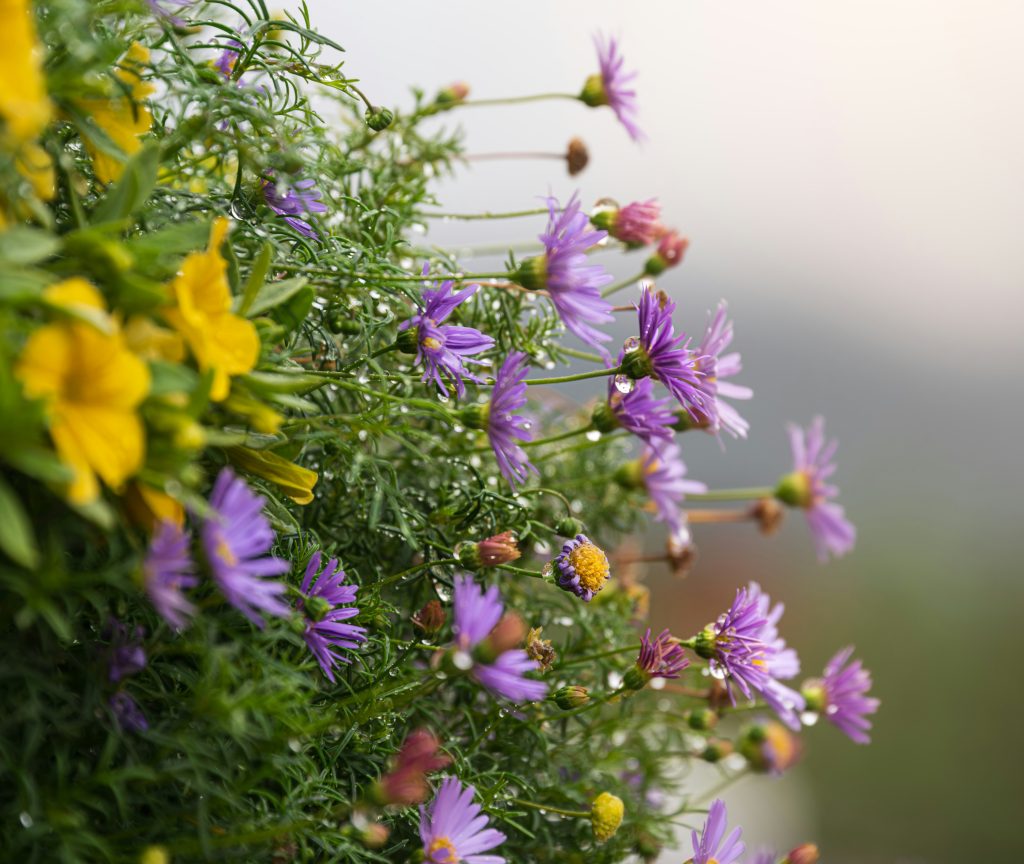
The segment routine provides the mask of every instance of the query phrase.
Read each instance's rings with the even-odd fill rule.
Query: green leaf
[[[290,279],[278,282],[263,284],[248,308],[248,317],[255,317],[282,304],[293,297],[305,287],[306,280],[300,276]]]
[[[329,383],[329,379],[300,372],[293,373],[253,372],[241,377],[247,386],[255,393],[263,395],[286,393],[308,393]]]
[[[12,560],[21,566],[31,570],[37,568],[39,561],[39,551],[28,517],[13,490],[4,481],[0,479],[0,548]]]
[[[263,286],[272,258],[272,247],[270,243],[264,243],[257,258],[253,264],[241,298],[236,299],[234,312],[239,315],[246,315],[254,302]]]
[[[289,332],[299,327],[305,320],[312,306],[316,296],[314,289],[309,286],[303,286],[286,302],[278,305],[274,310],[274,316]]]
[[[48,232],[22,225],[15,225],[0,233],[0,262],[8,264],[23,265],[35,264],[52,256],[60,246],[60,240]]]
[[[119,179],[108,192],[105,198],[94,211],[92,220],[94,224],[122,220],[139,211],[148,199],[157,181],[159,161],[159,148],[154,144],[150,144],[129,158]]]
[[[151,379],[150,396],[160,396],[172,393],[191,393],[195,387],[199,377],[193,370],[178,364],[157,360],[150,362]]]

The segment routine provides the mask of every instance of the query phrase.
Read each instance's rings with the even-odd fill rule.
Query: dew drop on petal
[[[633,336],[626,339],[623,343],[623,351],[627,353],[633,352],[639,348],[641,343],[638,337]]]

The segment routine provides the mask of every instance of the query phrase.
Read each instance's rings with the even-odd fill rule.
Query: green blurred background
[[[1022,195],[1024,126],[1021,116],[1023,6],[1015,2],[934,0],[634,3],[528,0],[511,4],[448,2],[345,3],[310,0],[314,20],[348,49],[348,69],[377,103],[407,104],[410,84],[433,90],[462,79],[480,97],[577,90],[596,67],[589,35],[599,28],[620,36],[628,65],[636,68],[647,144],[635,147],[609,113],[564,103],[465,110],[436,121],[464,126],[469,152],[561,150],[573,134],[585,138],[593,160],[586,172],[571,181],[555,162],[476,162],[443,186],[443,205],[453,211],[522,209],[550,191],[564,198],[580,187],[583,200],[661,198],[665,219],[692,238],[686,262],[657,283],[678,301],[683,320],[699,332],[707,309],[727,297],[755,399],[743,411],[752,424],[751,440],[720,446],[706,435],[690,434],[682,444],[691,475],[714,486],[768,484],[789,466],[784,424],[822,413],[839,441],[841,499],[861,532],[855,554],[835,564],[818,566],[799,515],[768,540],[746,526],[698,526],[699,566],[682,584],[654,567],[645,575],[654,592],[655,623],[688,633],[726,606],[736,586],[753,577],[788,605],[783,630],[813,675],[837,648],[853,642],[873,674],[882,705],[870,747],[855,746],[830,727],[809,729],[804,762],[784,779],[743,781],[726,796],[752,847],[817,839],[829,864],[1024,860],[1019,828],[1024,811],[1020,722],[1024,707],[1018,659],[1024,647],[1021,547],[1024,464],[1019,448],[1024,388]],[[439,224],[426,238],[441,245],[530,242],[543,220]],[[640,268],[638,259],[604,258],[621,278]]]

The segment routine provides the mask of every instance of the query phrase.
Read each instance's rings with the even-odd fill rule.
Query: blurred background
[[[831,727],[809,729],[803,764],[780,780],[742,780],[726,797],[751,846],[817,840],[828,863],[1021,861],[1024,784],[1020,723],[1024,702],[1017,657],[1024,651],[1020,427],[1024,389],[1024,242],[1024,121],[1022,115],[1024,4],[994,0],[821,0],[615,3],[602,0],[366,3],[308,0],[314,22],[348,49],[347,68],[377,104],[408,106],[413,84],[429,93],[463,79],[477,98],[577,91],[597,66],[590,35],[599,29],[619,37],[628,68],[636,68],[645,145],[632,143],[610,112],[565,102],[457,110],[432,122],[463,126],[468,152],[560,150],[577,134],[590,147],[591,165],[574,179],[556,161],[476,162],[442,185],[441,205],[454,212],[537,207],[537,195],[581,193],[583,201],[660,198],[664,219],[692,239],[685,263],[657,281],[677,301],[687,329],[701,333],[707,309],[727,297],[754,400],[742,406],[752,437],[721,449],[711,437],[691,432],[682,443],[691,475],[715,487],[769,484],[790,465],[784,424],[822,414],[839,440],[841,500],[861,532],[854,555],[819,566],[799,515],[766,540],[749,526],[696,526],[700,563],[683,584],[653,565],[648,573],[656,625],[690,633],[727,605],[736,586],[754,577],[788,606],[782,630],[814,675],[837,648],[852,642],[873,673],[881,706],[870,747],[855,746]],[[529,243],[544,225],[536,218],[484,223],[436,223],[426,239],[441,245]],[[604,253],[600,259],[622,279],[641,269],[643,253],[630,258]],[[617,340],[633,333],[633,318],[622,315]],[[491,270],[501,259],[480,259],[477,269]]]

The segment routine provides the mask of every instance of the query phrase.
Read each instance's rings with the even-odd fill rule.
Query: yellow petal
[[[41,327],[32,334],[27,341],[15,369],[15,375],[21,383],[26,397],[33,399],[53,397],[61,392],[71,364],[73,346],[67,332],[66,325],[54,324]]]
[[[76,471],[76,479],[69,494],[73,501],[77,501],[76,492],[79,487],[79,460],[100,476],[107,485],[118,491],[125,480],[137,471],[143,460],[145,440],[143,424],[134,412],[94,406],[64,404],[51,427],[51,434],[62,458],[68,453],[66,460]]]
[[[42,50],[36,34],[35,21],[29,0],[0,0],[0,19],[3,23],[3,49],[0,53],[0,114],[5,124],[5,134],[15,146],[36,139],[52,118],[52,106],[47,93],[42,68]]]
[[[246,471],[268,480],[281,488],[286,495],[298,504],[309,504],[313,499],[312,490],[319,478],[316,472],[302,467],[270,451],[253,449],[244,447],[230,447],[228,453],[229,457],[234,464]]]
[[[180,334],[159,326],[145,316],[137,315],[129,319],[123,331],[127,347],[139,356],[151,360],[166,360],[172,362],[179,362],[184,359],[184,346]]]
[[[129,484],[124,497],[124,503],[129,514],[134,521],[150,531],[154,530],[162,521],[168,521],[180,527],[184,525],[184,509],[178,501],[155,487],[137,481]]]

